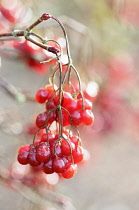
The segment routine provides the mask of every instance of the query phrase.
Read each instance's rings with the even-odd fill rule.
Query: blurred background
[[[39,172],[23,166],[17,163],[16,159],[18,148],[22,145],[32,142],[34,132],[36,131],[35,123],[35,118],[44,107],[35,103],[34,98],[36,91],[47,83],[52,71],[53,62],[42,64],[39,62],[53,57],[52,55],[29,43],[23,39],[4,40],[0,42],[0,55],[1,59],[0,78],[0,165],[0,209],[7,210],[23,209],[30,210],[57,210],[61,209],[70,210],[139,210],[139,201],[138,197],[139,191],[139,96],[139,76],[138,72],[139,64],[139,0],[100,0],[96,1],[86,0],[62,0],[58,1],[54,0],[49,1],[25,0],[12,1],[2,0],[0,3],[0,33],[9,32],[15,29],[24,29],[36,20],[44,13],[49,13],[58,18],[63,22],[68,34],[72,59],[81,76],[84,94],[93,102],[93,111],[95,118],[94,124],[88,127],[79,127],[84,146],[90,153],[90,160],[81,163],[77,173],[71,180],[65,180],[58,176],[47,176]],[[57,40],[63,49],[65,49],[65,43],[62,32],[58,25],[53,20],[49,20],[36,27],[35,31],[44,37]],[[63,55],[63,62],[67,59]]]

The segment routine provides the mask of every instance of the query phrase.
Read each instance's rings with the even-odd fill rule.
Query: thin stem
[[[36,21],[25,30],[30,31],[35,27],[40,24],[43,20],[41,20],[40,18]]]
[[[59,62],[58,65],[59,63],[59,96],[58,105],[59,109],[58,107],[59,115],[59,122],[60,120],[59,125],[59,135],[61,136],[62,135],[63,125],[62,115],[61,106],[63,94],[62,87],[62,64],[59,57],[58,56],[57,54],[57,58]]]
[[[67,54],[69,63],[71,64],[72,62],[71,55],[70,54],[69,43],[66,31],[64,26],[59,19],[53,16],[50,17],[53,19],[57,22],[59,22],[57,23],[61,26],[66,42]]]

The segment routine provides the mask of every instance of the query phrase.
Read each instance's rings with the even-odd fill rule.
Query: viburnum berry
[[[24,152],[29,152],[30,150],[30,145],[26,144],[26,145],[21,146],[18,151],[18,154]]]
[[[61,157],[62,156],[62,152],[60,144],[57,144],[56,141],[53,141],[53,143],[51,143],[51,147],[50,148],[52,156],[53,155],[57,155],[55,156]]]
[[[81,146],[77,146],[72,152],[73,157],[74,161],[74,164],[81,162],[83,159],[83,148]]]
[[[72,152],[72,148],[74,147],[72,141],[71,143],[70,139],[65,139],[67,140],[63,139],[62,138],[61,146],[62,154],[65,156],[70,156]]]
[[[84,105],[84,109],[86,109],[91,110],[92,108],[92,104],[89,100],[85,98],[84,97],[83,101],[81,97],[79,100],[78,98],[77,105],[77,110],[79,110],[83,108],[83,104]]]
[[[75,165],[71,164],[73,165],[70,165],[68,169],[62,172],[62,176],[67,179],[69,179],[73,177],[77,171],[77,165],[73,164]]]
[[[47,101],[46,104],[46,110],[50,110],[55,108],[56,106],[55,101],[51,99]]]
[[[56,156],[53,160],[53,164],[52,162],[54,172],[58,173],[62,173],[63,172],[65,168],[65,164],[63,160],[61,158],[57,157]]]
[[[70,138],[71,142],[75,144],[76,148],[79,144],[80,147],[82,144],[82,143],[81,139],[77,136],[71,136]]]
[[[94,121],[94,117],[93,113],[89,110],[81,110],[80,114],[81,112],[81,120],[83,124],[87,126],[92,124]]]
[[[45,125],[46,119],[46,114],[42,113],[38,115],[36,119],[36,124],[38,128],[40,128]]]
[[[46,142],[50,143],[52,139],[53,140],[54,139],[54,135],[48,132],[49,133],[44,133],[41,137],[41,142]]]
[[[73,124],[75,127],[81,124],[81,116],[80,112],[76,111],[75,111],[71,113],[71,116]]]
[[[42,168],[43,172],[47,174],[51,174],[54,173],[53,166],[52,165],[53,161],[51,158],[48,162],[44,163],[43,167]]]
[[[63,104],[64,108],[67,109],[68,112],[70,113],[76,110],[77,110],[77,101],[73,99],[72,100],[70,103]]]
[[[29,152],[23,151],[19,153],[17,158],[19,163],[23,165],[27,165],[28,163],[28,158]]]
[[[48,98],[49,93],[47,89],[43,88],[42,88],[38,90],[36,94],[36,101],[39,103],[44,103]]]
[[[45,142],[44,144],[43,142],[39,144],[37,148],[36,157],[36,159],[40,162],[47,162],[49,159],[51,155],[50,148],[50,146],[45,144]]]
[[[37,160],[36,155],[36,148],[31,148],[31,149],[28,155],[28,162],[31,166],[35,167],[33,166],[39,166],[41,163]]]
[[[47,84],[45,87],[45,88],[48,92],[47,100],[51,99],[54,93],[57,88],[57,86],[55,85]]]

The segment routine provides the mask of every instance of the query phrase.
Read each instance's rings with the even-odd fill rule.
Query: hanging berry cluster
[[[62,23],[56,18],[48,14],[43,14],[39,20],[43,21],[51,18],[58,22],[61,27],[63,31],[66,42],[67,51],[68,63],[63,65],[61,61],[61,48],[49,47],[49,50],[55,54],[57,59],[57,63],[53,75],[49,79],[49,83],[45,87],[38,90],[36,94],[36,100],[38,103],[45,104],[45,108],[44,112],[39,114],[36,119],[36,123],[38,130],[33,139],[33,144],[29,145],[24,145],[19,149],[18,154],[18,160],[20,164],[24,165],[29,164],[33,167],[41,165],[43,172],[47,174],[51,174],[55,172],[59,174],[59,173],[65,178],[69,178],[73,177],[77,170],[77,164],[83,160],[85,151],[82,146],[82,142],[77,127],[80,125],[84,125],[88,126],[92,124],[94,120],[93,112],[91,111],[92,107],[92,103],[87,99],[83,95],[81,87],[81,82],[80,77],[78,72],[72,63],[70,55],[69,46],[66,32],[64,27]],[[76,76],[78,83],[79,89],[77,92],[71,82],[71,73],[74,72]],[[39,140],[36,140],[37,133],[42,129],[45,130]],[[55,84],[55,75],[58,74],[58,85]]]

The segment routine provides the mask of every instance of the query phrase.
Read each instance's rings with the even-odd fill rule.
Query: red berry
[[[50,110],[55,108],[56,106],[55,101],[50,99],[50,101],[49,99],[46,103],[46,110]]]
[[[36,119],[36,124],[38,128],[40,128],[44,126],[46,121],[46,114],[42,113],[38,115]]]
[[[91,125],[94,121],[94,116],[92,112],[90,111],[92,110],[81,110],[80,114],[81,112],[81,120],[83,124],[89,126],[87,125]]]
[[[51,174],[55,172],[54,171],[52,165],[52,159],[50,159],[46,164],[45,162],[42,168],[43,172],[47,174]]]
[[[63,160],[61,158],[57,157],[56,156],[53,160],[53,168],[54,172],[58,173],[62,173],[63,172],[65,168],[65,164]]]
[[[79,110],[83,108],[83,104],[84,105],[84,109],[86,109],[91,110],[92,108],[92,104],[89,100],[85,98],[82,100],[82,98],[78,100],[77,103],[77,110]]]
[[[47,84],[45,87],[45,88],[48,92],[47,100],[48,98],[48,100],[51,99],[55,91],[55,90],[57,87],[53,85]]]
[[[75,164],[82,161],[83,157],[83,148],[80,146],[76,147],[72,152],[72,153],[74,161]]]
[[[73,99],[71,99],[73,100],[69,103],[65,105],[64,106],[65,110],[66,108],[70,114],[72,112],[76,110],[77,110],[77,101]]]
[[[28,156],[29,152],[24,151],[20,153],[19,153],[17,158],[19,163],[23,165],[29,164],[28,163]]]
[[[43,88],[42,88],[38,90],[36,94],[36,101],[39,103],[43,103],[48,99],[48,95],[49,93],[47,89]]]
[[[75,174],[77,171],[77,165],[72,165],[74,164],[70,165],[68,169],[63,172],[62,171],[62,176],[67,179],[72,178]]]
[[[65,165],[65,170],[67,170],[70,166],[72,163],[72,158],[71,157],[67,157],[63,156],[62,159],[64,161]]]
[[[61,146],[54,141],[52,141],[54,142],[49,145],[51,145],[50,147],[51,153],[51,155],[55,155],[54,154],[58,156],[59,157],[63,156],[62,155],[62,153]]]
[[[42,135],[41,138],[41,142],[49,142],[54,139],[54,135],[53,135],[50,133],[46,133]]]
[[[35,167],[33,166],[36,166],[40,165],[40,163],[36,158],[36,148],[33,148],[28,155],[28,162],[31,166]]]
[[[56,112],[50,112],[52,113],[48,112],[46,114],[46,119],[47,117],[46,122],[48,124],[50,124],[56,120]]]
[[[62,153],[64,156],[68,156],[71,155],[72,151],[72,146],[73,148],[72,141],[71,143],[70,139],[65,139],[67,140],[63,139],[62,138],[61,147]]]
[[[26,145],[21,146],[18,151],[18,154],[22,152],[29,152],[30,150],[30,145],[26,144]]]
[[[40,139],[39,139],[35,141],[34,144],[35,146],[39,146],[39,145],[41,141]]]
[[[80,112],[76,111],[75,110],[72,114],[71,112],[72,122],[74,126],[77,126],[81,124],[81,117]]]
[[[81,139],[77,136],[73,136],[71,137],[70,138],[71,142],[72,142],[76,145],[74,146],[79,146],[77,145],[81,146],[82,144],[82,143]]]
[[[62,106],[65,107],[72,102],[73,99],[70,93],[68,92],[63,92]]]
[[[44,162],[42,161],[47,162],[48,162],[49,159],[51,155],[50,148],[50,146],[49,146],[44,143],[40,143],[40,144],[37,148],[36,157],[39,162]]]

